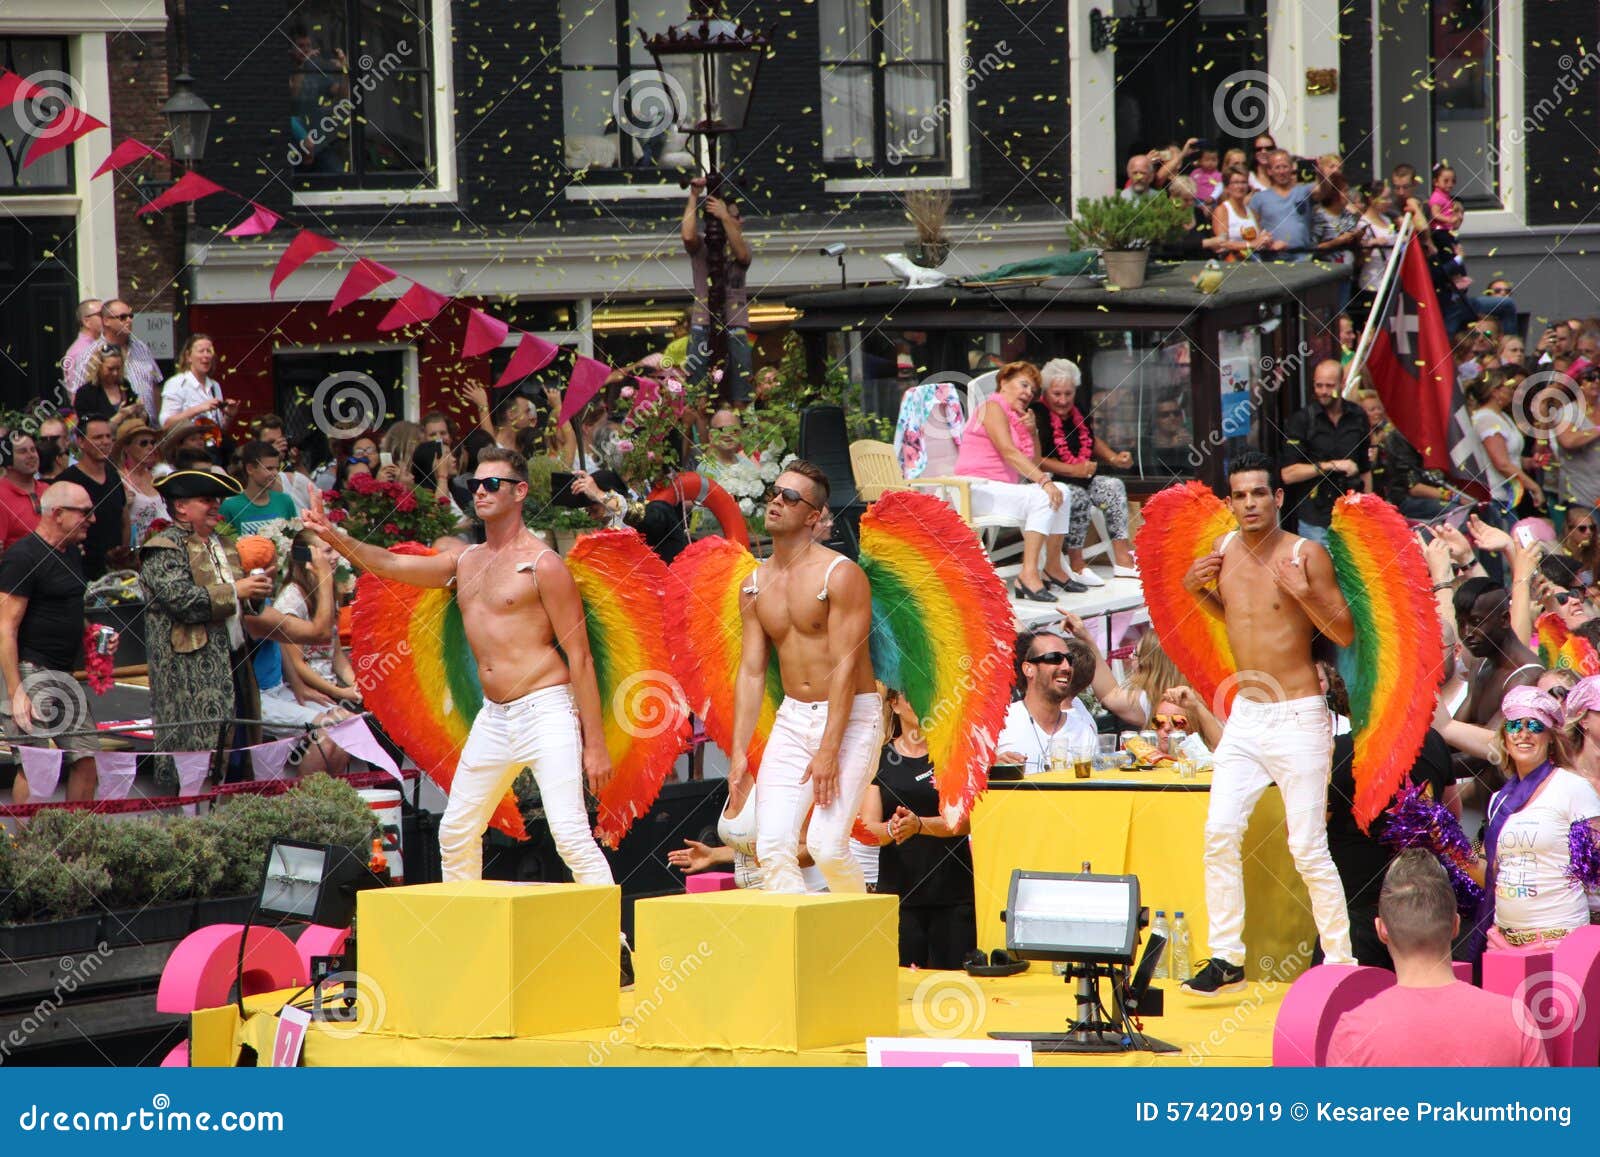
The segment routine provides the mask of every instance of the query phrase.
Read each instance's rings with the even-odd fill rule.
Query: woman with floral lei
[[[1076,405],[1076,394],[1082,377],[1078,366],[1066,358],[1049,360],[1040,370],[1042,389],[1032,405],[1043,454],[1040,465],[1072,491],[1070,522],[1064,541],[1068,568],[1063,569],[1060,553],[1063,540],[1049,539],[1044,574],[1058,582],[1078,581],[1088,586],[1103,586],[1105,581],[1086,566],[1083,552],[1092,505],[1103,513],[1115,556],[1114,576],[1136,578],[1138,574],[1128,538],[1128,512],[1125,485],[1120,479],[1097,473],[1100,464],[1127,470],[1133,463],[1129,451],[1116,451],[1094,433],[1087,418]]]

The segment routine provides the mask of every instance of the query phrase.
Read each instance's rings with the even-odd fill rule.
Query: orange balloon
[[[240,537],[237,541],[236,545],[242,565],[247,572],[259,569],[269,569],[275,565],[277,557],[276,548],[270,540],[264,537],[252,535]]]

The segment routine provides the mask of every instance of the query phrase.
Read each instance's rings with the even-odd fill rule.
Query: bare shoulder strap
[[[1302,537],[1296,539],[1292,553],[1292,560],[1295,565],[1299,565],[1301,561],[1301,556],[1303,548],[1308,540]]]
[[[452,574],[446,585],[447,588],[455,588],[459,574],[459,567],[461,559],[467,554],[483,545],[480,543],[475,543],[466,547],[457,558],[456,572]]]
[[[1238,534],[1238,530],[1229,530],[1222,538],[1216,547],[1216,553],[1219,555],[1224,554],[1227,548]]]
[[[818,601],[826,601],[828,597],[828,583],[834,570],[842,563],[848,560],[842,555],[838,555],[829,565],[825,573],[822,588],[817,597]]]
[[[536,573],[538,564],[544,556],[557,553],[546,546],[534,560],[519,563],[515,569],[517,573],[526,573],[533,576],[536,586],[538,582]]]
[[[753,597],[759,595],[759,576],[761,567],[766,564],[764,560],[757,562],[756,566],[751,572],[749,578],[749,585],[741,589],[743,594]]]

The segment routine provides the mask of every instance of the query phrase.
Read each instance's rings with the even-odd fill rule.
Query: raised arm
[[[685,251],[692,255],[698,251],[701,243],[698,226],[698,207],[703,181],[698,183],[691,181],[681,221],[681,238]]]
[[[303,525],[314,532],[340,555],[359,568],[387,579],[425,588],[446,588],[455,578],[457,556],[453,554],[417,555],[394,554],[384,548],[358,541],[329,522],[321,507],[320,496],[314,493],[312,507],[301,514]]]
[[[590,791],[597,796],[611,779],[613,770],[605,742],[602,705],[589,643],[582,600],[576,584],[560,558],[551,551],[539,557],[535,572],[540,596],[553,628],[555,642],[566,656],[573,695],[581,724],[584,768]]]
[[[1338,646],[1348,646],[1354,641],[1354,623],[1346,601],[1336,582],[1331,558],[1325,548],[1307,541],[1301,551],[1301,558],[1281,558],[1276,567],[1275,577],[1280,588],[1296,599],[1318,630]]]

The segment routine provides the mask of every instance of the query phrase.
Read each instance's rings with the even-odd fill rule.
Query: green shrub
[[[111,880],[103,862],[91,856],[62,856],[46,844],[29,840],[18,845],[15,857],[15,886],[12,896],[13,917],[19,922],[65,919],[101,910],[98,897],[110,889]]]

